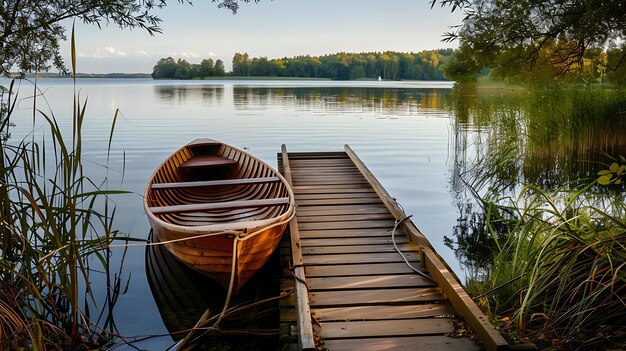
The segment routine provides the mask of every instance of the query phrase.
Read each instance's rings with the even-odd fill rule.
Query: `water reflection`
[[[237,109],[247,109],[254,107],[271,105],[305,109],[307,110],[314,109],[344,113],[349,112],[368,112],[383,111],[393,113],[412,114],[439,107],[444,96],[450,93],[449,89],[403,89],[348,87],[272,87],[234,86],[234,104]]]
[[[604,169],[615,157],[626,154],[626,120],[614,118],[619,114],[605,111],[595,119],[577,115],[577,111],[568,111],[572,102],[585,101],[596,96],[579,96],[577,92],[547,92],[559,96],[547,97],[536,91],[511,91],[485,92],[470,86],[457,86],[450,99],[444,101],[455,116],[450,141],[454,154],[450,178],[451,191],[458,210],[458,220],[451,237],[446,237],[446,245],[454,249],[458,259],[466,268],[483,267],[488,265],[495,249],[493,235],[503,236],[510,232],[506,213],[493,213],[486,209],[478,198],[485,196],[494,199],[516,198],[525,184],[534,184],[547,191],[575,189],[592,181],[600,169]],[[589,194],[589,202],[596,203],[600,199],[592,199],[593,194]],[[491,228],[487,228],[487,217],[490,217]],[[587,91],[579,94],[592,94]],[[610,100],[606,105],[611,107]]]
[[[224,97],[224,86],[220,84],[210,85],[206,85],[154,85],[153,87],[156,97],[162,101],[182,103],[189,100],[193,101],[200,100],[207,102],[213,102],[218,103],[223,101]]]
[[[215,316],[221,313],[226,296],[226,292],[220,284],[203,276],[187,267],[176,259],[161,245],[146,247],[146,273],[152,294],[165,325],[174,341],[183,340],[189,329],[193,328],[206,310],[210,311],[209,317]],[[277,346],[278,303],[276,301],[269,303],[264,303],[227,316],[220,324],[220,331],[209,336],[204,336],[194,344],[194,350],[235,349],[262,350],[275,350]],[[279,277],[276,257],[273,258],[250,281],[231,302],[230,307],[247,306],[264,299],[279,295]]]

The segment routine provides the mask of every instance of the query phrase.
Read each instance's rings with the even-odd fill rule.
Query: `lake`
[[[63,129],[70,130],[73,92],[77,91],[81,101],[87,101],[86,119],[83,132],[86,173],[97,180],[107,178],[111,189],[129,190],[133,194],[116,197],[116,228],[133,237],[147,238],[150,228],[142,205],[142,195],[148,179],[157,166],[176,149],[196,138],[212,138],[246,150],[274,166],[281,144],[286,144],[289,151],[339,151],[346,143],[352,147],[386,188],[397,200],[456,274],[463,279],[465,272],[454,251],[444,244],[444,237],[452,237],[456,233],[467,194],[457,180],[462,164],[472,157],[471,145],[485,133],[485,128],[476,128],[470,123],[460,129],[454,111],[454,94],[451,82],[299,81],[157,81],[146,79],[79,79],[75,88],[70,79],[39,79],[36,84],[44,96],[37,96],[37,108],[48,114],[54,114]],[[116,321],[121,334],[127,336],[163,334],[167,332],[151,293],[145,273],[145,248],[132,246],[127,254],[123,274],[130,278],[129,288],[116,305]],[[12,139],[33,138],[33,85],[23,81],[19,94],[19,104],[13,118]],[[142,348],[161,349],[171,344],[169,337],[147,339],[137,345]],[[107,162],[107,145],[112,121],[117,109],[121,112],[115,126],[111,156]],[[34,130],[35,140],[46,134],[41,117],[36,117]]]

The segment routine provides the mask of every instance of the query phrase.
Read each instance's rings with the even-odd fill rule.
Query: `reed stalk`
[[[0,140],[2,147],[0,180],[0,295],[15,298],[4,300],[0,308],[8,318],[0,318],[0,349],[25,347],[36,350],[90,347],[99,347],[114,333],[113,306],[120,292],[121,275],[115,275],[111,280],[109,262],[112,253],[108,247],[113,240],[127,240],[120,232],[112,229],[114,209],[109,197],[127,192],[107,189],[105,180],[102,186],[84,174],[82,150],[85,142],[82,138],[82,128],[86,117],[87,103],[75,90],[73,98],[72,129],[69,134],[60,128],[55,115],[39,109],[34,99],[33,115],[44,122],[50,132],[39,141],[31,140],[14,141],[11,137]],[[107,280],[107,298],[100,306],[91,285],[94,262],[102,264]],[[3,102],[0,134],[8,135],[9,122],[18,97],[12,82],[7,97]],[[72,30],[72,69],[75,77],[76,57],[74,31]],[[93,306],[102,312],[97,320],[91,320],[90,311]],[[109,151],[115,123],[114,118],[109,141]],[[98,326],[98,320],[104,316],[104,326]]]

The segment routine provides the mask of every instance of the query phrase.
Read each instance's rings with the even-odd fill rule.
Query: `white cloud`
[[[183,57],[188,58],[198,58],[201,56],[193,52],[182,52],[179,54]]]
[[[127,56],[127,53],[125,51],[121,51],[117,50],[114,48],[109,46],[105,46],[105,51],[110,55],[114,57],[122,57]]]
[[[136,52],[139,56],[143,56],[150,57],[151,55],[147,52],[143,50],[136,50]]]

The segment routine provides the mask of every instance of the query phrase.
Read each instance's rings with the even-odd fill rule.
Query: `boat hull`
[[[268,165],[247,153],[228,145],[210,140],[197,140],[176,151],[155,171],[148,184],[145,194],[145,207],[151,227],[159,242],[183,263],[215,280],[235,293],[263,266],[278,245],[285,229],[294,212],[293,193],[282,176]]]

